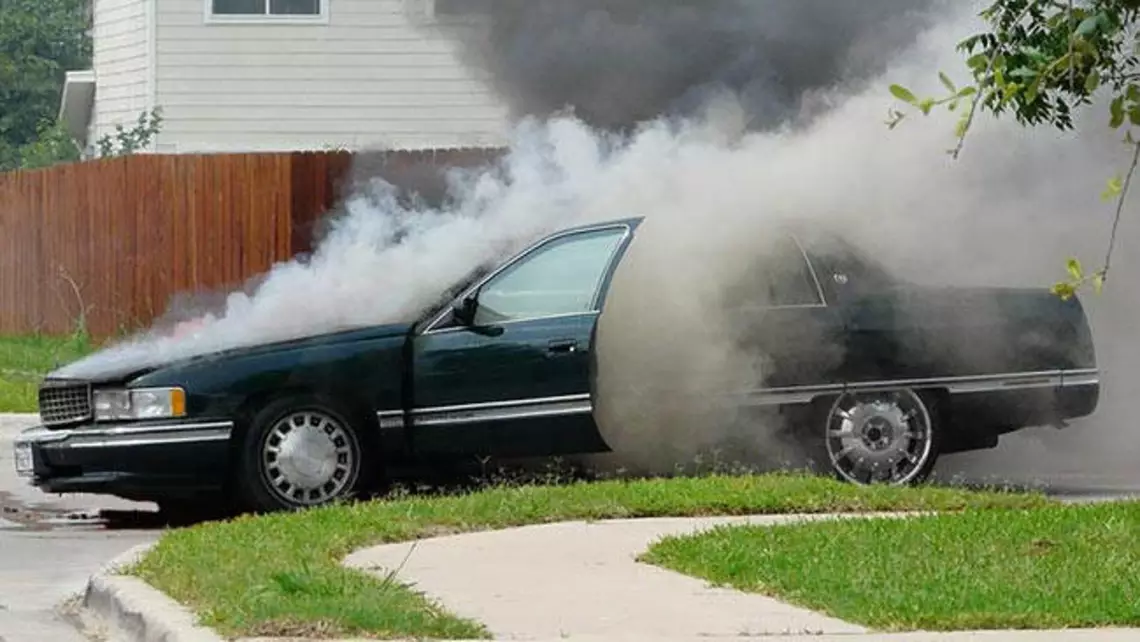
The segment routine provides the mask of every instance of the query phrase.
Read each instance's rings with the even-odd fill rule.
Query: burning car
[[[72,364],[46,376],[39,393],[41,425],[22,434],[15,445],[17,471],[46,492],[101,493],[169,505],[227,493],[254,510],[283,510],[327,504],[371,487],[392,467],[482,456],[527,458],[608,452],[596,415],[596,326],[604,313],[612,280],[643,220],[630,219],[567,229],[543,238],[494,268],[478,272],[415,322],[381,325],[232,350],[139,368]],[[1003,433],[1092,414],[1098,403],[1100,384],[1090,325],[1078,298],[1063,300],[1042,289],[921,287],[899,280],[844,243],[791,235],[779,239],[765,266],[736,291],[733,321],[740,326],[739,349],[763,353],[771,365],[760,389],[725,390],[747,405],[793,415],[832,474],[853,483],[914,484],[926,480],[940,454],[993,447]]]

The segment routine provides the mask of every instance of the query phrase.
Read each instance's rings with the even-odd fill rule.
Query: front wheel
[[[238,480],[247,503],[257,510],[267,511],[288,510],[316,507],[347,499],[354,495],[364,475],[365,459],[361,438],[343,413],[334,404],[316,397],[280,399],[270,404],[254,417],[241,452]]]
[[[832,470],[840,479],[860,485],[880,484],[905,485],[921,483],[929,477],[940,453],[941,427],[933,397],[906,389],[877,392],[846,394],[834,400],[826,413],[823,427],[827,457]]]

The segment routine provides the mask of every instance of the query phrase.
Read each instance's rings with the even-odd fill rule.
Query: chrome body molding
[[[74,448],[78,449],[172,445],[224,441],[230,440],[234,422],[218,421],[197,423],[134,425],[129,424],[100,427],[93,426],[62,430],[53,430],[42,427],[28,429],[17,437],[16,444],[32,444],[62,448]]]
[[[593,414],[592,397],[588,394],[529,399],[416,409],[409,414],[412,427],[426,426],[459,425],[482,422],[584,415]],[[403,427],[404,415],[403,411],[384,411],[377,414],[382,428]]]
[[[904,379],[759,389],[745,393],[739,401],[747,406],[771,406],[808,404],[820,397],[889,390],[943,388],[951,394],[969,394],[1052,388],[1057,389],[1100,385],[1098,369],[1083,369],[952,377]],[[376,413],[382,430],[403,428],[409,418],[411,427],[424,426],[459,425],[484,422],[592,414],[594,407],[590,394],[415,409],[408,414],[401,410],[387,410]]]
[[[378,411],[377,416],[379,423],[380,430],[398,429],[403,427],[405,422],[405,413],[401,410]]]
[[[905,379],[777,388],[761,388],[746,394],[744,404],[757,406],[809,404],[817,397],[888,390],[942,388],[953,394],[986,393],[1050,388],[1057,389],[1100,385],[1099,369],[1079,369],[951,377]]]

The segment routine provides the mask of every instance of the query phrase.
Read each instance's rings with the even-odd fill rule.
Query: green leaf
[[[925,114],[928,115],[934,106],[936,101],[932,98],[927,98],[922,101],[918,104],[918,108]]]
[[[1099,28],[1099,15],[1094,15],[1084,20],[1080,23],[1075,31],[1075,35],[1082,37],[1086,37],[1094,33]]]
[[[1098,295],[1102,293],[1105,282],[1106,276],[1103,271],[1094,276],[1093,281],[1094,292]]]
[[[1112,102],[1110,106],[1110,127],[1113,129],[1117,129],[1123,124],[1125,116],[1124,111],[1124,96],[1119,94]]]
[[[1068,258],[1066,269],[1074,281],[1081,281],[1083,278],[1083,270],[1080,261],[1074,257]]]
[[[940,80],[945,87],[952,93],[956,93],[957,89],[955,85],[949,77],[943,72],[939,72],[939,76]]]
[[[1063,300],[1068,300],[1072,298],[1075,293],[1075,288],[1071,283],[1058,282],[1051,288],[1051,292]]]
[[[1042,76],[1037,76],[1030,84],[1025,93],[1024,102],[1029,103],[1036,101],[1039,95],[1041,82],[1043,78]]]
[[[1134,105],[1129,111],[1129,120],[1132,125],[1136,126],[1140,126],[1140,105]]]
[[[1118,175],[1109,180],[1105,190],[1101,196],[1102,200],[1109,201],[1115,198],[1121,194],[1123,190],[1123,179]]]
[[[918,101],[914,94],[909,89],[897,84],[892,84],[890,87],[890,91],[893,96],[902,101],[909,103],[913,105],[917,105]]]
[[[1085,90],[1088,94],[1092,94],[1099,88],[1101,80],[1099,72],[1095,70],[1089,74],[1085,82]]]
[[[967,61],[968,67],[976,72],[981,72],[985,70],[989,63],[989,57],[982,53],[971,56]]]

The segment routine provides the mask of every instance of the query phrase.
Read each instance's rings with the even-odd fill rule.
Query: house
[[[460,62],[458,45],[445,29],[468,27],[470,6],[489,0],[94,0],[91,13],[94,45],[93,69],[69,72],[63,95],[60,115],[77,141],[90,150],[94,142],[120,125],[130,129],[142,113],[161,106],[164,123],[148,151],[166,153],[320,150],[324,149],[490,147],[502,145],[508,122],[507,110],[477,73]]]

